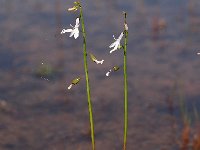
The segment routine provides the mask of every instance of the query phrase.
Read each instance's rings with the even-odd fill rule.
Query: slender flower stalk
[[[80,10],[80,19],[82,28],[83,42],[83,49],[84,65],[85,75],[86,79],[87,95],[88,103],[88,107],[90,122],[91,134],[92,146],[92,150],[95,150],[95,143],[94,128],[93,113],[92,109],[92,105],[90,91],[89,76],[88,72],[87,59],[86,41],[86,37],[85,28],[83,14],[81,4],[79,1],[78,3]]]
[[[124,141],[123,150],[126,150],[127,141],[127,137],[128,123],[128,90],[127,75],[127,50],[128,34],[128,29],[127,20],[126,22],[127,15],[125,11],[124,14],[124,33],[125,37],[124,42]]]

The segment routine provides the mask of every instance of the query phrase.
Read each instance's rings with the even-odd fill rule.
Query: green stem
[[[94,130],[93,116],[92,109],[92,105],[91,101],[90,90],[89,77],[88,73],[87,58],[86,43],[86,36],[84,22],[82,8],[80,4],[80,18],[82,27],[83,41],[83,50],[84,62],[84,66],[86,81],[87,91],[88,107],[90,122],[91,134],[92,146],[92,150],[95,150],[95,145]]]
[[[128,32],[125,25],[127,25],[126,19],[126,15],[127,16],[125,12],[124,13],[124,32],[125,36],[124,45],[124,141],[123,150],[126,150],[127,141],[127,137],[128,121],[128,90],[127,75],[127,46],[128,36]]]

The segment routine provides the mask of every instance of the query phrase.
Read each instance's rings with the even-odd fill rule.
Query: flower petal
[[[75,33],[73,29],[69,36],[70,37],[72,37],[74,34]]]
[[[63,29],[60,34],[64,34],[65,33],[65,29]]]
[[[122,31],[120,35],[118,38],[119,42],[121,40],[124,34]]]
[[[98,61],[99,60],[95,60],[93,61],[97,64],[103,64],[104,60]]]
[[[111,68],[106,74],[106,76],[109,76],[112,71]]]
[[[79,26],[79,18],[77,18],[76,21],[76,25],[74,26]]]
[[[120,41],[117,48],[120,49],[121,48]]]
[[[117,50],[117,48],[118,48],[120,44],[118,40],[115,45],[114,49]]]
[[[74,30],[72,29],[69,29],[65,30],[65,32],[72,32]]]
[[[114,47],[116,43],[116,41],[112,43],[109,47],[110,48]]]
[[[111,50],[110,53],[111,53],[117,50],[117,48],[116,50],[115,48]]]
[[[64,34],[66,31],[66,29],[63,29],[60,34]]]
[[[79,35],[79,31],[78,28],[75,28],[74,31],[74,38],[77,39]]]

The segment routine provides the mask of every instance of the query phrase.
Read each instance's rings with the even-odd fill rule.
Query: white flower
[[[200,52],[198,52],[197,55],[200,55]]]
[[[106,76],[110,76],[110,73],[114,71],[115,72],[119,70],[119,67],[118,66],[114,66],[113,68],[109,70],[106,74]]]
[[[61,32],[61,34],[63,34],[67,32],[71,32],[69,37],[75,36],[74,37],[76,40],[79,35],[79,29],[78,29],[80,25],[79,20],[79,18],[77,18],[76,21],[76,23],[74,27],[70,24],[70,27],[71,25],[72,29],[63,29]]]
[[[114,35],[113,36],[115,40],[115,42],[114,42],[109,46],[109,48],[113,48],[110,52],[111,54],[113,51],[116,51],[117,49],[120,49],[120,42],[124,34],[123,31],[118,38],[118,39],[115,39]],[[114,47],[114,48],[113,47]]]
[[[95,62],[97,64],[103,64],[104,60],[98,61],[96,57],[92,54],[90,52],[90,57],[94,63]]]
[[[97,64],[103,64],[104,60],[98,61],[99,60],[95,60],[93,61]]]

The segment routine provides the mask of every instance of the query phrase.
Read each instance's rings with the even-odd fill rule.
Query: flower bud
[[[78,7],[77,9],[77,6],[75,6],[71,8],[68,8],[68,11],[77,11]]]

